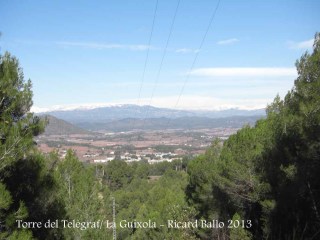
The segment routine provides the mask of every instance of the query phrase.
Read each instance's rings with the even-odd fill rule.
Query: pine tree
[[[277,95],[272,104],[267,107],[267,115],[266,119],[259,120],[254,127],[244,127],[224,143],[219,159],[215,159],[214,154],[200,157],[189,164],[189,186],[187,195],[198,211],[200,217],[208,218],[207,214],[211,211],[216,213],[219,219],[234,218],[239,220],[239,216],[252,220],[252,228],[240,232],[233,230],[228,233],[232,239],[237,239],[239,235],[245,234],[239,239],[249,238],[252,233],[253,239],[319,239],[320,214],[320,123],[320,33],[316,33],[312,53],[305,53],[296,64],[298,75],[293,88],[287,94],[283,100]],[[213,206],[201,200],[201,196],[217,203]],[[206,164],[211,160],[214,164]]]
[[[5,53],[0,59],[0,233],[0,238],[17,239],[30,239],[32,236],[39,237],[47,235],[50,240],[50,234],[42,229],[35,231],[27,229],[18,229],[16,220],[42,220],[56,215],[60,208],[55,201],[51,191],[53,187],[53,183],[42,156],[37,152],[33,138],[44,130],[45,123],[31,113],[32,100],[31,81],[25,81],[23,73],[16,58],[11,56],[9,53]]]

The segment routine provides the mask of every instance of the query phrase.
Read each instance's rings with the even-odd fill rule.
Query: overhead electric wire
[[[142,74],[140,86],[138,97],[138,102],[137,104],[139,108],[141,97],[142,87],[143,87],[145,75],[147,64],[149,59],[149,55],[151,44],[151,42],[153,34],[155,22],[156,16],[158,5],[158,0],[156,0],[156,4],[153,17],[152,26],[149,38],[148,45],[146,46],[148,46],[146,58],[144,64],[143,72]],[[134,116],[134,120],[133,129],[135,125],[135,118]],[[137,111],[136,114],[134,115],[137,115]]]
[[[176,103],[173,108],[174,109],[177,107],[180,101],[182,95],[184,91],[186,85],[190,77],[190,75],[197,61],[200,51],[202,48],[209,31],[214,20],[219,7],[220,3],[221,0],[218,0],[218,2],[211,16],[207,27],[204,35],[200,43],[199,48],[198,48],[194,59],[188,72],[187,73],[185,80],[183,84],[177,100]],[[172,115],[173,117],[173,111],[171,115],[171,116],[170,116],[166,125],[165,130],[169,125],[171,120]]]
[[[157,73],[154,85],[150,99],[149,104],[146,106],[150,106],[152,102],[156,88],[157,88],[160,76],[160,74],[162,70],[163,64],[167,51],[168,46],[170,41],[173,30],[173,29],[178,11],[180,5],[180,1],[182,0],[178,0],[177,5],[175,9],[174,15],[172,21],[170,28],[169,33],[165,46],[162,56],[159,68],[157,72]],[[145,116],[143,120],[143,127],[145,124],[145,122],[149,113],[149,108],[147,108]]]
[[[141,80],[138,97],[137,107],[138,108],[139,108],[141,96],[142,89],[144,82],[145,74],[147,65],[149,58],[149,54],[151,46],[151,42],[153,34],[155,22],[156,17],[157,13],[158,5],[158,0],[156,0],[156,3],[154,11],[152,23],[151,30],[148,42],[148,47],[146,57],[144,64]],[[133,118],[133,122],[132,129],[133,131],[136,124],[136,120],[138,112],[138,109],[137,109],[137,110],[134,117]],[[129,146],[131,143],[133,135],[129,138]]]

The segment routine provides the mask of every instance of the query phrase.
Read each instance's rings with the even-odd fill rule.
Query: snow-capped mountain
[[[265,109],[250,110],[230,109],[217,111],[195,110],[180,110],[165,108],[161,108],[150,106],[141,106],[129,104],[116,104],[110,105],[104,106],[94,106],[86,105],[80,106],[58,107],[51,109],[36,109],[36,112],[40,115],[45,113],[73,123],[86,122],[105,122],[128,118],[136,118],[140,119],[151,118],[169,118],[192,117],[198,117],[217,118],[237,116],[261,116],[265,115]]]

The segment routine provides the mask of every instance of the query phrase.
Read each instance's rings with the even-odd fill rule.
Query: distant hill
[[[46,134],[84,134],[89,133],[85,130],[95,131],[102,130],[118,132],[116,131],[146,130],[181,129],[194,129],[207,128],[228,127],[239,128],[246,124],[252,125],[260,118],[265,116],[265,109],[251,110],[246,110],[232,109],[217,111],[207,111],[201,110],[195,111],[179,110],[146,106],[128,105],[117,105],[97,108],[64,110],[48,112],[50,123],[46,130]],[[40,116],[44,116],[43,114],[39,113]]]
[[[47,126],[46,127],[44,134],[47,135],[60,135],[79,134],[92,134],[90,131],[83,129],[70,123],[50,115],[42,115],[41,118],[47,118],[49,122]]]
[[[249,110],[232,109],[216,111],[196,110],[180,110],[164,108],[160,108],[151,106],[141,106],[129,104],[125,105],[119,105],[104,107],[99,107],[91,109],[81,109],[65,110],[46,112],[49,114],[56,117],[72,123],[79,123],[84,122],[93,124],[94,123],[104,123],[123,119],[138,118],[142,119],[147,118],[170,118],[195,117],[215,118],[219,118],[239,116],[261,116],[265,115],[265,109]]]
[[[184,117],[172,119],[166,118],[135,119],[131,118],[122,119],[113,121],[101,122],[88,122],[76,123],[77,126],[90,130],[94,131],[103,130],[115,132],[123,131],[138,130],[153,130],[176,129],[188,129],[221,128],[225,128],[229,127],[234,128],[240,128],[247,124],[254,125],[257,120],[265,116],[239,116],[219,118],[195,117]]]

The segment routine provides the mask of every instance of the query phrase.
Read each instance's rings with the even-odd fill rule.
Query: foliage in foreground
[[[112,198],[116,198],[116,222],[118,227],[121,220],[134,221],[157,221],[157,227],[148,229],[134,228],[117,229],[118,239],[312,239],[319,238],[320,217],[319,213],[320,191],[320,47],[320,34],[316,34],[313,52],[304,54],[297,63],[298,77],[293,88],[282,101],[278,96],[268,108],[266,119],[259,120],[254,127],[245,126],[222,145],[219,141],[215,141],[206,153],[189,162],[186,168],[186,161],[151,165],[144,163],[127,164],[116,160],[104,166],[83,165],[70,150],[64,160],[59,160],[55,153],[45,156],[37,152],[32,138],[43,131],[45,123],[29,112],[32,102],[31,82],[24,82],[23,74],[16,59],[7,53],[0,58],[0,228],[0,239],[112,239],[112,228],[92,229],[82,230],[78,228],[18,228],[16,220],[44,222],[48,220],[112,221]],[[198,219],[240,222],[245,221],[244,228],[176,229],[168,228],[166,222],[170,219],[182,222]],[[149,175],[161,175],[160,179],[148,179]]]
[[[296,64],[298,75],[293,88],[282,101],[278,95],[272,104],[267,107],[267,118],[258,121],[254,127],[245,127],[229,138],[222,146],[216,143],[204,155],[189,163],[189,182],[187,193],[190,204],[195,206],[199,217],[226,221],[237,216],[245,220],[251,220],[252,224],[251,228],[244,229],[245,238],[263,239],[312,239],[319,238],[320,217],[319,213],[320,193],[320,52],[320,33],[316,35],[312,54],[305,53]],[[232,230],[228,232],[217,230],[206,231],[200,230],[197,234],[207,240],[214,237],[238,239]]]
[[[32,104],[32,97],[31,84],[30,80],[25,83],[23,74],[17,59],[6,52],[5,56],[0,56],[0,239],[27,239],[33,236],[41,238],[59,238],[61,231],[54,229],[41,229],[32,232],[30,229],[17,228],[17,224],[16,220],[33,221],[39,221],[44,219],[57,218],[61,216],[61,207],[54,194],[55,186],[51,171],[46,165],[44,157],[36,151],[33,138],[44,130],[45,123],[31,113],[29,111]]]

